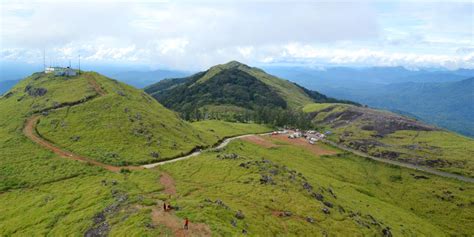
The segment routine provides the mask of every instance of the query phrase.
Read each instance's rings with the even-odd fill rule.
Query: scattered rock
[[[79,136],[73,136],[69,138],[74,142],[75,142],[79,141],[81,137]]]
[[[386,237],[392,237],[392,234],[389,227],[387,227],[383,229],[382,232],[383,236]]]
[[[279,171],[277,169],[273,169],[268,172],[273,175],[278,175]]]
[[[246,229],[242,229],[242,234],[246,234],[245,235],[248,233]]]
[[[323,202],[324,205],[330,208],[334,207],[333,206],[333,204],[327,201]]]
[[[271,176],[269,175],[262,174],[260,180],[260,184],[275,184]]]
[[[43,96],[47,93],[47,89],[43,88],[34,88],[30,85],[27,85],[25,88],[25,92],[27,92],[29,96],[38,97]]]
[[[245,216],[241,210],[238,210],[235,215],[236,218],[239,219],[244,219],[245,217]]]
[[[308,216],[308,217],[305,218],[306,221],[310,223],[314,223],[315,222],[313,218]]]
[[[312,194],[312,198],[313,196],[316,200],[320,201],[323,201],[324,197],[322,194],[313,192]]]
[[[292,212],[288,211],[283,211],[285,212],[282,212],[278,215],[281,217],[288,217],[292,216]]]
[[[303,184],[303,188],[309,192],[311,192],[313,188],[309,183],[305,182]]]
[[[415,175],[414,178],[417,179],[429,179],[429,177],[422,175]]]
[[[231,222],[230,222],[233,227],[237,227],[237,223],[235,219],[232,219]]]
[[[158,152],[151,152],[150,155],[151,156],[154,158],[159,158],[160,156]]]
[[[104,222],[102,223],[96,227],[90,229],[85,232],[84,236],[87,237],[103,237],[108,236],[108,233],[110,229],[109,224],[106,222]]]
[[[325,208],[322,208],[323,213],[328,214],[330,214],[330,210],[328,208],[324,207]]]
[[[218,199],[215,201],[216,204],[220,206],[226,208],[224,209],[229,209],[229,208],[222,200]]]

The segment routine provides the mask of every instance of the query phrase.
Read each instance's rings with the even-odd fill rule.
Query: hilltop
[[[323,143],[310,145],[303,140],[291,140],[285,135],[250,135],[230,141],[227,145],[203,151],[190,158],[148,169],[123,169],[119,171],[105,168],[100,164],[128,165],[168,159],[197,147],[210,146],[225,137],[242,134],[267,132],[268,128],[260,125],[208,120],[190,123],[185,121],[141,91],[93,72],[87,72],[75,77],[56,77],[42,73],[36,73],[22,81],[0,99],[0,221],[0,235],[32,236],[36,235],[135,236],[233,236],[245,234],[251,236],[369,235],[373,236],[425,235],[434,236],[472,234],[473,184],[376,162],[359,157]],[[50,151],[43,143],[36,143],[26,131],[30,131],[35,135],[68,153],[84,156],[97,162],[78,162]],[[319,104],[305,105],[304,111],[311,113],[329,106],[352,108],[355,112],[370,109],[344,104]],[[407,127],[436,132],[440,130],[406,119]],[[374,126],[381,136],[388,137],[391,130]],[[182,227],[185,217],[190,219],[190,229],[185,231]],[[171,204],[172,210],[163,211],[163,203]],[[344,123],[352,112],[338,117]],[[385,118],[401,119],[394,114]],[[335,135],[339,133],[336,127],[331,128]],[[315,114],[309,114],[318,119],[323,116]],[[332,119],[339,126],[347,126]]]
[[[312,118],[313,124],[323,130],[327,130],[331,132],[329,139],[345,146],[365,153],[375,157],[400,161],[418,165],[430,167],[445,171],[474,177],[474,162],[472,158],[474,154],[474,140],[421,122],[420,121],[386,111],[354,106],[345,104],[334,104],[324,103],[306,105],[303,110]]]
[[[264,107],[284,109],[297,109],[307,104],[317,102],[338,102],[343,103],[348,101],[340,101],[326,96],[315,91],[311,91],[291,82],[273,76],[258,68],[248,66],[236,61],[232,61],[228,63],[214,66],[205,71],[197,73],[189,77],[164,80],[145,88],[145,91],[155,98],[161,103],[167,107],[176,111],[183,113],[196,109],[204,109],[216,113],[229,110],[238,113],[248,110],[252,111]]]

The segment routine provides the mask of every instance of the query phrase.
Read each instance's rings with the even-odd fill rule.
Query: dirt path
[[[263,135],[259,135],[247,136],[240,138],[245,141],[253,143],[265,148],[279,147],[278,145],[271,141],[279,141],[304,148],[304,149],[309,151],[316,155],[333,155],[338,153],[335,151],[329,150],[322,147],[317,144],[311,145],[308,141],[303,138],[298,138],[292,139],[288,138],[286,134],[274,135],[267,134]]]
[[[423,166],[420,166],[408,163],[391,160],[374,157],[364,153],[357,150],[352,149],[329,140],[325,140],[325,142],[340,149],[350,152],[359,156],[363,157],[384,163],[411,169],[420,171],[439,176],[447,178],[451,178],[470,183],[474,183],[474,178],[441,171],[431,168]]]
[[[157,207],[152,209],[152,220],[155,225],[163,225],[170,229],[176,237],[194,236],[198,236],[203,237],[212,236],[212,233],[210,229],[206,224],[198,223],[192,223],[190,220],[187,231],[184,228],[184,220],[180,219],[180,218],[173,214],[173,211],[166,211],[166,212],[161,209]],[[158,206],[162,206],[162,203],[159,203]]]
[[[163,225],[172,230],[174,236],[182,237],[187,236],[211,236],[212,234],[210,228],[206,224],[200,223],[193,223],[190,221],[188,226],[188,230],[184,230],[184,220],[174,215],[174,211],[170,210],[165,212],[162,207],[164,203],[160,201],[152,210],[152,219],[154,224],[157,225],[158,224]],[[164,186],[164,192],[169,195],[172,196],[176,195],[175,183],[173,179],[168,173],[162,172],[160,178],[160,184]]]
[[[165,193],[171,195],[175,195],[176,193],[175,183],[173,179],[169,174],[162,172],[160,178],[160,182],[164,187],[165,188],[164,191]]]
[[[123,168],[135,170],[137,169],[141,169],[141,167],[128,166],[124,167],[114,166],[105,164],[73,153],[62,149],[47,141],[41,137],[36,133],[36,125],[38,121],[41,116],[39,115],[34,115],[28,119],[24,128],[23,133],[29,138],[36,143],[47,149],[64,158],[75,160],[92,164],[106,169],[114,172],[118,172]]]
[[[261,146],[265,148],[279,147],[261,136],[256,136],[257,135],[253,136],[248,136],[240,139],[250,142]]]

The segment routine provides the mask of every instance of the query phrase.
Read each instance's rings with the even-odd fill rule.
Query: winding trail
[[[74,153],[64,150],[43,138],[37,133],[36,126],[42,114],[38,113],[28,118],[25,124],[23,131],[24,135],[36,143],[62,157],[69,159],[88,163],[114,172],[118,172],[123,169],[136,170],[153,168],[158,166],[191,158],[200,155],[205,151],[209,151],[221,149],[227,146],[232,141],[237,139],[259,135],[269,135],[270,133],[240,135],[227,138],[220,142],[215,147],[196,151],[184,156],[149,164],[138,166],[115,166],[106,164],[87,157],[78,155]],[[359,156],[374,160],[380,162],[406,168],[420,171],[447,178],[451,178],[470,183],[474,183],[474,178],[441,171],[431,168],[408,163],[385,159],[374,157],[359,151],[352,149],[329,140],[324,140],[325,142],[342,150],[350,152]],[[94,80],[90,78],[89,83],[94,89],[99,97],[107,94],[98,83]],[[44,110],[47,111],[59,109],[70,106],[70,104],[66,104],[66,105]],[[96,96],[83,101],[75,103],[75,105],[85,103],[96,98]]]
[[[420,171],[431,174],[447,178],[451,178],[470,183],[474,183],[474,178],[469,177],[455,174],[453,173],[445,172],[428,167],[424,166],[421,166],[404,162],[397,161],[386,159],[375,157],[354,149],[344,146],[332,141],[326,139],[323,141],[342,150],[347,151],[362,157],[374,160],[380,162],[397,166],[415,170]]]
[[[258,135],[260,134],[249,134],[230,137],[225,139],[219,143],[215,147],[204,150],[199,150],[187,155],[167,160],[140,166],[115,166],[103,163],[87,157],[76,154],[61,148],[41,137],[37,131],[36,126],[42,115],[40,113],[36,113],[27,119],[23,129],[24,135],[34,142],[60,156],[64,158],[79,161],[98,166],[113,172],[118,172],[123,169],[136,170],[153,168],[162,165],[187,159],[200,155],[202,152],[210,150],[222,149],[226,146],[233,140],[249,136]],[[95,80],[92,79],[88,82],[97,93],[98,97],[106,95],[106,93]],[[70,104],[65,104],[65,105],[44,110],[40,112],[55,110],[71,106]],[[96,96],[80,102],[74,103],[76,105],[83,104],[97,97]]]

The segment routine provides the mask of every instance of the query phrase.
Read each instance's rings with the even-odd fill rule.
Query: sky
[[[444,68],[452,70],[460,68],[474,68],[474,5],[472,1],[322,1],[288,1],[278,0],[256,1],[173,1],[159,0],[137,1],[20,1],[0,0],[0,46],[0,62],[17,62],[43,65],[43,50],[45,50],[47,64],[66,65],[70,59],[76,62],[79,54],[83,63],[114,65],[143,65],[150,69],[165,68],[185,70],[201,70],[213,65],[236,60],[252,65],[286,65],[310,67],[345,66],[365,67],[370,66],[401,66],[411,69],[428,68]]]

